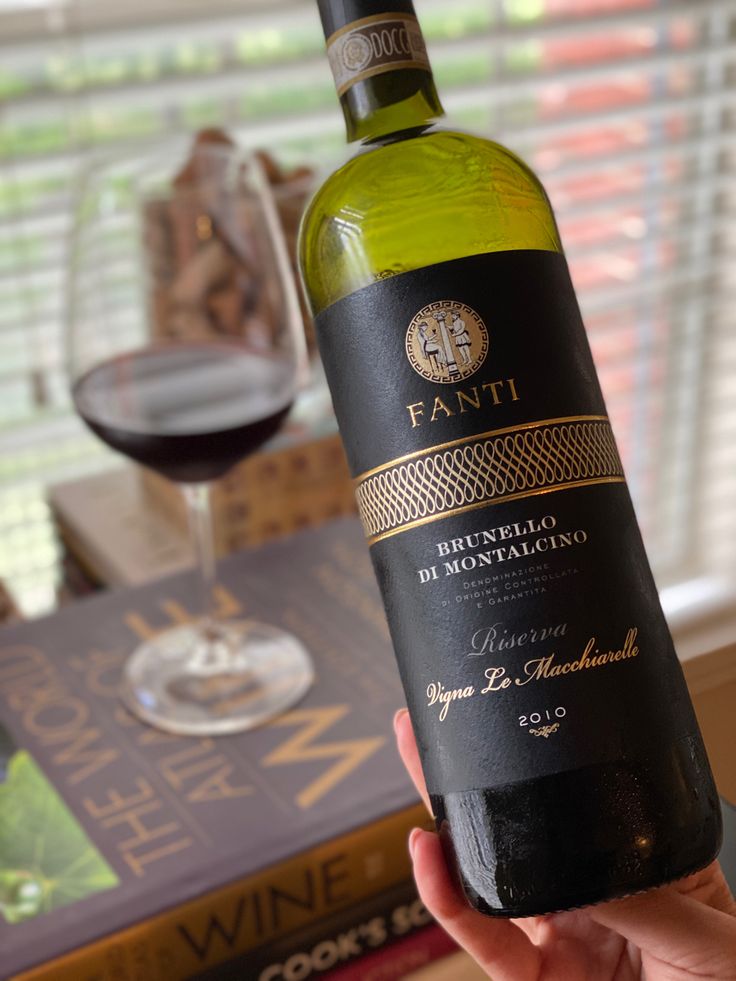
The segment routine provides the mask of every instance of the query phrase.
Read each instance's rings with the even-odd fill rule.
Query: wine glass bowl
[[[88,371],[75,382],[72,392],[76,409],[91,429],[108,445],[137,462],[181,483],[217,480],[246,455],[258,448],[277,431],[293,403],[293,367],[287,358],[256,351],[238,341],[200,340],[163,341],[115,356]]]
[[[221,139],[197,144],[176,173],[171,160],[185,160],[183,145],[160,155],[111,161],[91,167],[81,186],[72,239],[67,354],[74,406],[89,428],[114,450],[180,484],[188,503],[192,530],[203,581],[204,611],[200,621],[163,632],[137,649],[125,665],[122,689],[123,700],[141,719],[168,731],[186,734],[213,734],[243,730],[258,725],[301,698],[314,679],[310,657],[297,639],[275,627],[252,621],[221,621],[213,604],[214,566],[208,486],[275,434],[288,414],[304,372],[305,347],[297,294],[269,183],[258,156],[246,156]]]

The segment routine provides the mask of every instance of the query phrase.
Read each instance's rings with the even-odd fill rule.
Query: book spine
[[[142,981],[185,981],[200,972],[257,948],[388,889],[410,877],[410,862],[406,841],[410,828],[428,821],[424,805],[418,804],[358,829],[265,870],[162,913],[16,976],[12,981]]]
[[[301,981],[313,981],[324,976],[324,972],[364,959],[374,952],[394,945],[432,922],[431,916],[418,897],[413,878],[400,885],[316,923],[311,926],[236,959],[197,975],[192,981],[283,981],[297,977]]]
[[[322,976],[322,981],[395,981],[408,977],[416,971],[456,952],[458,948],[455,942],[438,924],[430,924],[407,936],[399,942],[371,953],[363,959],[336,969]],[[263,979],[263,981],[285,981],[285,977],[276,975],[271,979]]]

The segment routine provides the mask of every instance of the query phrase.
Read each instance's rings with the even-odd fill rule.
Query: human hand
[[[448,873],[438,835],[415,828],[410,837],[410,849],[419,893],[427,908],[444,928],[495,981],[696,981],[736,981],[736,905],[717,862],[674,884],[628,898],[578,910],[515,920],[486,917],[471,908]],[[410,719],[405,709],[397,713],[394,723],[400,755],[419,793],[429,809],[429,802]]]

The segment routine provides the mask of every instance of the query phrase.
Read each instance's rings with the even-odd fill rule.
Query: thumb
[[[731,897],[718,865],[714,863],[705,870],[678,883],[628,898],[593,907],[587,911],[591,919],[618,933],[640,949],[645,963],[647,957],[696,976],[736,981],[736,905]]]

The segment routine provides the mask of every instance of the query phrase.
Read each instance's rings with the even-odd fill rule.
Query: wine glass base
[[[272,626],[253,621],[218,623],[215,634],[208,634],[206,628],[195,623],[167,630],[141,645],[130,657],[124,667],[121,695],[128,708],[146,723],[168,732],[184,735],[218,735],[248,730],[266,722],[302,698],[313,682],[314,671],[311,659],[303,645],[293,636]]]

